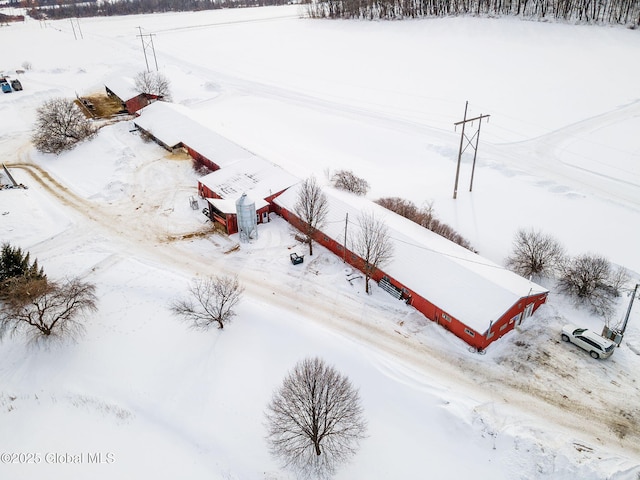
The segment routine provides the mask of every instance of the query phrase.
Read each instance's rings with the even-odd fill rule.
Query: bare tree
[[[365,289],[366,293],[369,293],[369,280],[376,270],[380,268],[390,261],[393,256],[394,247],[387,226],[371,212],[364,212],[358,218],[359,229],[353,244],[353,251],[364,261]]]
[[[452,227],[436,218],[433,205],[433,201],[428,202],[422,207],[417,207],[412,201],[396,197],[386,197],[376,200],[376,203],[406,218],[463,247],[475,252],[476,251],[467,239],[466,239]]]
[[[159,72],[149,72],[143,71],[138,73],[134,79],[136,90],[143,94],[156,96],[167,101],[171,100],[170,82],[168,78],[163,74]]]
[[[522,276],[527,277],[542,277],[554,274],[559,268],[563,261],[565,255],[564,249],[556,239],[539,231],[531,229],[519,229],[516,234],[513,244],[513,249],[506,261],[507,266],[512,270]]]
[[[593,313],[609,317],[613,312],[615,305],[615,300],[620,294],[620,290],[626,281],[627,277],[623,268],[614,269],[606,258],[596,255],[585,254],[576,257],[567,262],[562,271],[558,284],[559,290],[564,293],[571,295],[580,303],[587,305]]]
[[[279,458],[285,467],[292,469],[304,477],[328,478],[335,473],[337,467],[355,454],[360,440],[364,438],[366,431],[366,423],[358,392],[347,378],[318,357],[301,360],[286,377],[281,387],[275,392],[266,412],[268,436],[267,441],[273,456]]]
[[[368,183],[365,179],[356,176],[352,171],[342,170],[337,170],[331,177],[331,181],[334,187],[339,189],[348,191],[361,196],[366,195],[370,187]]]
[[[58,154],[63,151],[72,149],[76,144],[94,135],[96,130],[91,123],[80,110],[73,100],[62,98],[55,98],[44,102],[36,111],[36,121],[32,138],[34,145],[40,152]]]
[[[312,240],[313,236],[323,225],[328,214],[328,200],[320,185],[316,181],[315,177],[310,177],[302,182],[294,208],[294,212],[303,223],[302,228],[309,246],[309,255],[313,255]]]
[[[13,333],[25,333],[31,340],[36,342],[53,339],[75,339],[84,332],[84,327],[78,318],[84,314],[97,310],[97,299],[95,295],[95,285],[73,278],[58,282],[49,281],[45,278],[32,279],[21,277],[15,277],[9,284],[7,293],[3,296],[0,317],[0,333],[4,334],[9,331]]]
[[[216,324],[219,329],[223,329],[225,325],[231,321],[236,314],[233,309],[241,299],[244,289],[240,284],[238,278],[234,276],[214,276],[201,279],[195,279],[189,288],[190,298],[175,301],[170,307],[172,311],[197,329],[207,330]]]

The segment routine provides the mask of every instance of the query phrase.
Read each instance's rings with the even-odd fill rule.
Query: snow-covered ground
[[[478,356],[454,337],[378,289],[366,297],[362,284],[346,281],[343,261],[320,248],[296,268],[287,260],[290,251],[305,252],[279,217],[260,227],[258,241],[237,247],[238,238],[209,234],[204,215],[188,206],[198,181],[188,159],[141,140],[128,120],[102,129],[96,139],[58,157],[37,154],[28,143],[36,108],[47,98],[97,92],[110,75],[132,75],[146,68],[138,28],[153,36],[158,65],[171,79],[174,100],[193,109],[212,129],[301,177],[313,174],[324,180],[328,171],[348,167],[371,183],[370,198],[400,195],[419,204],[432,200],[438,216],[464,234],[481,254],[501,264],[519,227],[537,227],[561,240],[571,254],[596,252],[629,269],[632,286],[640,280],[639,230],[640,216],[640,102],[638,92],[640,37],[637,30],[501,19],[453,18],[398,22],[316,21],[299,18],[297,6],[80,20],[83,38],[75,40],[70,22],[28,22],[1,28],[0,70],[21,79],[25,90],[0,96],[0,152],[17,180],[30,189],[0,191],[0,237],[31,252],[52,278],[76,274],[98,285],[99,311],[87,321],[87,334],[76,343],[42,350],[25,344],[17,337],[0,342],[0,453],[22,453],[40,464],[0,464],[1,478],[159,478],[292,479],[267,455],[263,410],[287,371],[303,356],[320,355],[350,377],[363,399],[370,430],[354,460],[338,472],[339,479],[374,478],[611,479],[638,480],[640,465],[640,307],[634,307],[623,344],[610,359],[600,362],[558,339],[560,327],[569,320],[600,330],[603,322],[552,291],[549,302],[526,323]],[[169,313],[169,302],[184,294],[191,278],[220,272],[238,274],[247,290],[236,319],[224,332],[193,332]],[[468,99],[470,116],[492,115],[483,126],[473,192],[468,191],[472,155],[464,154],[458,200],[451,199],[459,137],[452,124],[461,119]],[[630,297],[622,297],[614,321],[622,319]],[[32,68],[16,75],[26,61]]]

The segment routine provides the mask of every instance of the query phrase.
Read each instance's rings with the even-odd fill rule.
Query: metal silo
[[[241,197],[236,202],[236,209],[239,235],[242,242],[247,242],[251,239],[254,239],[258,237],[257,224],[257,217],[255,205],[255,201],[251,200],[244,192]]]

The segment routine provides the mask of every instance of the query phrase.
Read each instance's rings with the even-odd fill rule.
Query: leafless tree
[[[152,95],[156,96],[164,100],[171,101],[170,81],[165,75],[159,72],[152,72],[142,71],[137,74],[134,80],[137,91],[143,94]]]
[[[97,299],[95,295],[95,285],[73,278],[58,282],[50,281],[45,278],[30,279],[23,277],[16,277],[9,284],[7,294],[3,295],[0,317],[0,333],[23,333],[37,343],[42,341],[75,339],[84,332],[84,327],[78,318],[97,309]]]
[[[567,261],[564,266],[558,282],[559,290],[574,297],[578,303],[587,305],[593,313],[608,317],[612,314],[615,306],[615,299],[619,297],[621,288],[627,280],[626,272],[621,268],[614,269],[606,258],[598,255],[584,254]]]
[[[272,455],[280,459],[285,467],[294,470],[303,477],[327,478],[334,474],[338,466],[356,453],[360,440],[364,438],[366,431],[366,424],[358,391],[352,385],[348,378],[318,357],[304,359],[296,364],[292,371],[288,373],[281,387],[275,392],[266,412],[267,426],[267,441]]]
[[[565,255],[564,249],[558,241],[551,236],[532,229],[519,229],[516,234],[513,244],[513,249],[506,261],[507,266],[512,270],[522,276],[527,277],[540,277],[549,276],[557,272],[563,261]]]
[[[344,170],[337,170],[331,177],[331,181],[334,187],[339,189],[348,191],[361,196],[366,195],[370,187],[368,183],[365,179],[356,176],[352,171]]]
[[[313,255],[312,240],[313,236],[323,225],[328,214],[328,200],[320,185],[316,181],[315,177],[310,177],[302,182],[294,208],[294,212],[303,223],[302,228],[309,246],[309,255]]]
[[[55,98],[44,102],[36,111],[36,121],[32,137],[33,144],[40,152],[57,154],[71,149],[78,143],[94,135],[96,131],[92,124],[84,115],[73,100],[62,98]]]
[[[230,322],[236,314],[233,309],[241,300],[244,289],[236,276],[213,276],[202,279],[195,279],[189,288],[190,298],[175,301],[170,307],[173,313],[181,317],[197,329],[207,330],[216,324],[220,330]]]
[[[353,244],[353,251],[364,261],[365,289],[366,293],[369,293],[369,281],[374,272],[390,261],[393,256],[394,248],[387,226],[371,212],[364,212],[358,218],[359,229],[355,237]]]
[[[452,227],[441,221],[436,217],[432,201],[428,202],[422,207],[416,206],[412,201],[396,197],[386,197],[376,200],[376,203],[406,218],[463,247],[475,252],[476,251],[467,239],[466,239]]]

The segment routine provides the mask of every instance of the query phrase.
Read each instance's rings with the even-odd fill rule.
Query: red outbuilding
[[[358,218],[362,212],[371,213],[388,227],[394,251],[392,261],[372,273],[372,277],[383,289],[414,307],[428,318],[447,329],[476,349],[482,350],[529,317],[546,301],[548,290],[386,209],[361,197],[340,190],[324,188],[329,202],[327,219],[314,237],[315,241],[324,246],[357,269],[364,270],[364,261],[354,251],[354,241],[359,231]],[[298,194],[299,184],[289,189],[274,200],[275,210],[295,227],[300,229],[304,223],[293,213]]]
[[[146,93],[140,93],[136,87],[133,79],[126,77],[114,77],[105,84],[105,88],[107,95],[118,98],[122,104],[122,109],[130,114],[134,114],[156,100],[161,99],[159,96]]]

